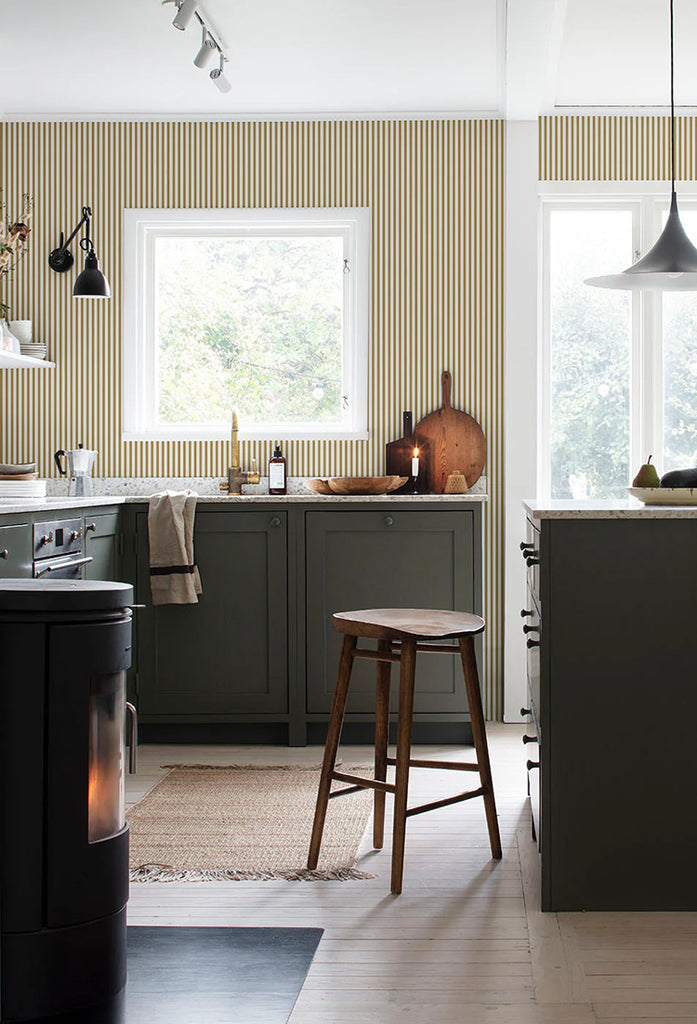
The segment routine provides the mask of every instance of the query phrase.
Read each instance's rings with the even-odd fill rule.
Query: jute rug
[[[358,848],[372,810],[372,790],[330,800],[318,868],[310,872],[306,866],[320,770],[301,766],[231,766],[179,765],[170,767],[168,774],[126,814],[130,827],[131,881],[275,880],[344,880],[376,877],[355,867]],[[372,770],[364,767],[341,769],[371,777]]]

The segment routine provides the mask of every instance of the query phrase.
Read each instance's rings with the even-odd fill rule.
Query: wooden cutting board
[[[429,489],[435,493],[444,493],[448,476],[458,470],[464,473],[470,489],[481,475],[486,461],[486,441],[481,427],[475,419],[467,413],[451,408],[452,377],[448,371],[444,371],[441,378],[443,406],[425,417],[416,425],[415,432],[417,445],[427,442],[430,446],[429,472]]]

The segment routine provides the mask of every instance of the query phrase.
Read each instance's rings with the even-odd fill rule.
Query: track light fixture
[[[210,76],[216,86],[221,92],[226,93],[231,90],[231,85],[224,73],[224,63],[225,59],[222,53],[220,55],[219,67],[212,70],[211,69]]]
[[[175,0],[175,4],[177,8],[177,12],[172,22],[173,26],[179,30],[184,31],[187,27],[196,11],[197,5],[196,0]]]
[[[204,27],[202,30],[202,39],[201,46],[193,62],[196,67],[201,68],[205,67],[210,61],[217,49],[215,43],[208,33],[208,30]]]
[[[194,65],[199,68],[205,68],[217,54],[219,58],[218,67],[211,69],[209,76],[221,93],[228,93],[232,88],[224,73],[224,65],[230,60],[225,53],[223,45],[197,0],[161,0],[162,4],[173,3],[176,9],[176,13],[172,25],[183,32],[194,18],[200,26],[202,34],[200,47],[193,60]]]
[[[85,253],[85,267],[76,279],[73,289],[73,296],[84,298],[111,298],[111,292],[108,282],[100,270],[90,233],[90,220],[92,215],[90,207],[83,207],[81,219],[65,242],[63,231],[61,233],[59,246],[50,253],[48,260],[50,268],[56,272],[61,273],[69,271],[74,263],[74,258],[69,249],[71,242],[82,226],[85,225],[85,234],[78,244]]]

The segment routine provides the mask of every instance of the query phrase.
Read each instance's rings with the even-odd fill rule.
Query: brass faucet
[[[237,412],[233,409],[232,418],[232,423],[230,457],[230,464],[227,475],[227,480],[220,482],[220,489],[228,492],[229,495],[242,495],[242,484],[257,484],[261,481],[256,466],[256,459],[252,460],[252,471],[245,471],[240,468],[239,445],[239,425]]]

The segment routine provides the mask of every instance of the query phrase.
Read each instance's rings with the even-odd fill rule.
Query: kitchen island
[[[697,506],[644,506],[633,499],[622,501],[526,501],[527,537],[521,538],[527,571],[527,599],[522,618],[528,647],[529,733],[540,744],[527,746],[532,808],[541,857],[543,910],[697,910],[695,772],[695,731],[697,724]]]

